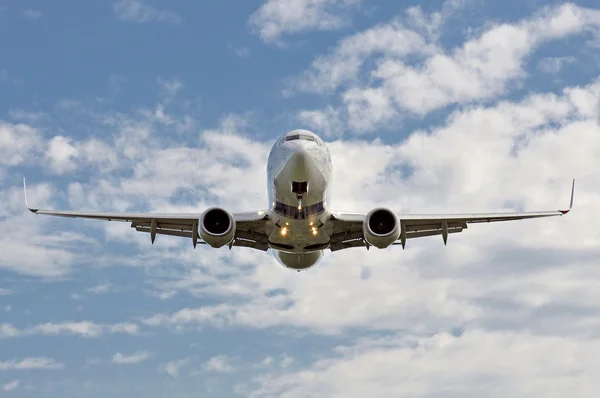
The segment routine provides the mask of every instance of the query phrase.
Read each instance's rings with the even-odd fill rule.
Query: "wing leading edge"
[[[417,238],[429,236],[442,235],[445,245],[449,234],[461,232],[468,228],[468,224],[519,220],[566,215],[573,207],[575,180],[573,180],[569,208],[565,210],[530,212],[473,213],[459,214],[397,214],[401,230],[399,240],[393,245],[402,245],[404,249],[407,239]],[[363,235],[362,226],[366,214],[360,213],[344,213],[332,212],[331,221],[334,225],[330,249],[334,251],[352,247],[368,247]]]
[[[199,244],[206,244],[198,236],[198,223],[203,213],[155,213],[99,212],[47,210],[30,207],[28,203],[25,177],[23,180],[26,208],[34,214],[48,215],[60,217],[94,219],[99,220],[129,222],[136,231],[150,233],[153,244],[157,234],[191,238],[194,248]],[[234,213],[233,216],[236,222],[236,231],[235,236],[229,247],[235,246],[248,247],[264,251],[268,250],[268,243],[265,228],[268,217],[265,211],[243,213]]]

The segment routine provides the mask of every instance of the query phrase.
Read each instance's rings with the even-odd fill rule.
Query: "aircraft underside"
[[[300,270],[307,269],[315,265],[323,256],[323,251],[321,250],[303,254],[295,253],[288,253],[276,250],[274,250],[274,255],[278,261],[284,265],[289,268],[294,269]]]

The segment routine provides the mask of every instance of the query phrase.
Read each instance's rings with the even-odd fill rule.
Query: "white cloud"
[[[346,16],[349,10],[356,7],[360,4],[360,0],[267,0],[260,8],[251,15],[249,22],[262,39],[267,42],[276,42],[283,34],[295,34],[309,30],[335,30],[344,26],[349,22]]]
[[[25,210],[24,197],[22,186],[18,186],[0,191],[0,202],[4,204],[0,209],[0,228],[7,228],[12,232],[8,234],[0,234],[0,247],[4,248],[0,259],[0,269],[7,269],[25,275],[30,275],[45,278],[60,278],[68,273],[74,257],[71,251],[72,247],[92,244],[88,237],[68,231],[61,232],[53,231],[50,235],[45,229],[53,221],[46,218],[36,216]],[[28,186],[29,204],[40,207],[47,207],[51,196],[54,192],[50,186],[46,184],[35,185],[30,183]],[[16,224],[20,228],[14,228]]]
[[[38,10],[28,9],[27,9],[23,11],[23,16],[28,19],[34,20],[38,19],[42,16],[42,12]]]
[[[261,365],[266,366],[267,366],[273,363],[274,360],[273,357],[269,356],[267,356],[261,361]]]
[[[92,139],[87,141],[73,143],[72,138],[61,136],[55,136],[49,140],[47,151],[45,155],[50,169],[57,174],[73,173],[79,166],[88,165],[98,167],[107,171],[114,169],[117,165],[118,161],[114,150],[105,143],[96,139]]]
[[[23,124],[13,124],[0,121],[0,166],[13,166],[18,165],[26,161],[29,163],[35,163],[35,159],[32,159],[34,151],[40,147],[41,139],[38,130],[30,126]]]
[[[382,24],[342,39],[330,54],[317,57],[312,63],[310,69],[306,71],[300,76],[290,81],[291,86],[301,91],[323,93],[332,93],[342,84],[356,82],[361,68],[372,55],[387,55],[391,57],[399,58],[409,55],[417,55],[422,56],[435,53],[440,51],[435,45],[427,42],[423,36],[405,26],[402,18],[396,18],[386,24]]]
[[[113,288],[112,289],[112,284],[108,283],[103,283],[105,284],[101,284],[88,288],[87,291],[96,294],[105,294],[111,292]]]
[[[10,289],[0,288],[0,296],[5,296],[14,294],[14,291]]]
[[[111,361],[116,364],[135,364],[140,363],[149,359],[150,355],[148,351],[144,350],[145,351],[138,351],[131,355],[125,355],[119,352],[114,355]]]
[[[22,333],[21,331],[10,324],[0,324],[0,338],[17,337],[21,335]]]
[[[409,241],[406,251],[397,248],[384,251],[359,249],[327,254],[321,263],[309,272],[297,274],[281,268],[270,255],[248,250],[217,251],[205,247],[193,251],[189,240],[159,239],[152,252],[137,252],[121,264],[152,268],[143,277],[166,296],[182,291],[197,297],[209,297],[215,304],[155,315],[145,320],[148,326],[168,325],[178,330],[205,324],[221,327],[239,325],[259,329],[278,328],[348,336],[348,330],[402,332],[388,339],[364,342],[340,349],[337,356],[320,360],[304,370],[299,357],[291,370],[291,356],[278,357],[271,375],[259,380],[255,396],[364,395],[363,387],[372,395],[468,395],[464,388],[487,390],[490,374],[510,389],[503,396],[532,391],[531,395],[551,396],[553,391],[541,391],[553,374],[549,387],[558,387],[558,396],[566,395],[554,381],[573,371],[580,384],[597,379],[592,359],[586,362],[586,353],[597,359],[597,343],[589,334],[600,326],[597,259],[600,236],[596,207],[600,200],[598,181],[600,134],[599,118],[600,84],[595,82],[554,94],[537,93],[525,98],[460,109],[427,130],[413,132],[401,142],[384,143],[379,140],[335,141],[329,144],[334,160],[333,207],[346,210],[367,211],[380,204],[404,212],[456,212],[556,208],[567,204],[571,176],[578,179],[574,212],[563,218],[474,226],[451,238],[447,248],[436,238]],[[120,134],[115,142],[99,141],[116,155],[115,172],[109,175],[92,170],[91,178],[68,187],[70,206],[89,209],[199,211],[214,203],[232,210],[260,209],[266,204],[264,169],[270,143],[245,138],[243,121],[228,117],[218,129],[204,132],[190,147],[171,142],[154,127],[175,125],[178,118],[159,105],[140,116],[110,115],[106,122]],[[8,260],[0,258],[0,266],[20,273],[65,275],[73,257],[59,261],[73,235],[61,235],[57,244],[56,229],[31,227],[29,219],[14,216],[23,206],[21,189],[1,191],[0,225],[14,234],[0,234],[0,246],[15,250]],[[138,324],[103,325],[92,322],[66,322],[44,324],[21,329],[9,324],[0,325],[2,338],[34,334],[100,337],[112,332],[139,333]],[[93,224],[106,229],[106,237],[136,239],[149,248],[148,236],[137,234],[127,224]],[[172,377],[184,373],[192,360],[200,370],[206,359],[188,359],[166,363],[165,370]],[[362,57],[358,69],[349,68],[335,76],[343,84],[361,83]],[[424,32],[420,34],[427,49],[417,54],[427,60],[439,51]],[[49,186],[32,186],[34,196],[43,204],[54,191]],[[442,331],[465,326],[468,332],[457,340]],[[34,254],[41,240],[59,250]],[[399,54],[418,51],[391,40]],[[376,90],[368,93],[370,102],[386,103]],[[350,373],[360,375],[345,384],[339,380]],[[214,360],[212,366],[227,369],[228,362]],[[344,113],[333,107],[330,113],[344,120]],[[81,142],[74,138],[68,144],[80,151]],[[382,54],[387,48],[375,51],[365,47],[363,53]],[[574,365],[568,360],[552,361],[554,357],[578,359]],[[79,157],[71,157],[78,167],[86,163]],[[445,386],[447,391],[431,391],[437,386]],[[410,30],[398,25],[391,31]],[[480,35],[467,43],[481,42]],[[404,333],[416,333],[412,341]]]
[[[219,355],[210,358],[203,366],[204,370],[211,372],[227,373],[233,371],[233,368],[228,357],[224,355]]]
[[[317,57],[308,71],[291,82],[300,91],[332,93],[341,88],[340,99],[341,105],[332,111],[346,121],[347,129],[356,133],[370,132],[379,127],[398,121],[406,113],[420,117],[451,104],[461,104],[490,99],[502,94],[526,78],[525,66],[528,58],[542,43],[585,32],[588,28],[600,26],[600,11],[578,7],[572,3],[560,6],[546,9],[531,18],[515,23],[494,24],[479,35],[466,41],[463,45],[449,51],[439,48],[430,34],[411,29],[405,18],[397,18],[386,24],[377,26],[342,40],[330,55]],[[312,127],[328,129],[326,123],[316,109],[311,114],[304,110],[298,115],[301,121],[311,121],[307,116],[313,115]],[[360,74],[362,66],[375,54],[373,68]],[[405,38],[396,42],[404,43],[388,48],[385,43],[394,36]],[[420,18],[414,18],[414,9],[409,9],[408,16],[413,25],[425,16],[419,11]],[[434,18],[440,27],[443,22],[443,13]],[[417,60],[407,60],[408,54]]]
[[[333,137],[331,136],[339,137],[343,136],[344,130],[344,124],[340,117],[340,111],[329,105],[323,110],[310,110],[300,111],[298,114],[298,120],[302,123],[314,128],[318,128],[320,135],[327,137]]]
[[[180,80],[176,79],[170,80],[158,77],[157,81],[162,88],[167,97],[172,97],[176,95],[180,91],[183,89],[183,84]]]
[[[179,15],[172,11],[157,8],[149,4],[142,0],[120,0],[112,4],[116,16],[121,20],[129,22],[142,23],[153,21],[167,22],[174,24],[179,24],[183,21]]]
[[[564,57],[549,57],[541,59],[538,63],[538,68],[542,71],[546,73],[554,75],[559,73],[563,68],[565,66],[572,63],[576,62],[576,58],[571,56],[566,56]]]
[[[168,362],[164,367],[164,369],[170,376],[174,377],[178,377],[182,368],[186,366],[190,363],[191,359],[192,358],[184,358],[184,359],[173,361]]]
[[[32,328],[30,333],[35,334],[55,335],[63,333],[68,334],[73,334],[89,338],[102,336],[103,332],[103,327],[92,322],[86,321],[80,322],[47,323],[38,325]]]
[[[59,334],[74,335],[86,338],[98,338],[106,334],[126,334],[135,335],[139,333],[139,325],[132,323],[99,324],[89,321],[81,321],[77,322],[44,323],[20,330],[11,324],[0,324],[0,338],[4,338],[35,335],[61,335]]]
[[[401,143],[385,144],[380,141],[336,141],[329,144],[334,163],[332,206],[337,209],[365,212],[377,206],[387,206],[401,213],[438,213],[557,209],[568,205],[571,177],[577,177],[575,210],[564,218],[475,226],[451,238],[447,248],[439,238],[410,240],[406,250],[369,251],[356,249],[328,254],[318,266],[306,273],[296,275],[278,266],[273,259],[260,253],[236,251],[204,251],[201,260],[184,245],[178,261],[189,261],[193,266],[160,285],[166,291],[187,291],[199,297],[221,298],[217,304],[158,314],[143,320],[149,326],[165,325],[178,330],[209,324],[218,327],[240,325],[262,329],[289,326],[326,334],[338,334],[348,329],[436,331],[462,324],[486,325],[494,319],[510,319],[500,308],[480,303],[485,298],[508,295],[525,314],[535,310],[539,304],[559,295],[563,303],[579,306],[595,295],[595,277],[579,280],[579,272],[593,267],[600,243],[600,235],[589,218],[600,195],[596,181],[598,168],[600,83],[566,89],[560,94],[533,94],[517,102],[506,101],[486,107],[478,106],[452,113],[445,122],[427,131],[417,131]],[[530,323],[532,330],[542,333],[575,333],[597,322],[587,318],[570,324],[560,324],[559,316],[550,312]],[[545,264],[533,274],[505,264]],[[227,199],[231,180],[219,187],[221,201]],[[586,292],[580,298],[567,292],[573,285]],[[264,188],[248,186],[245,192],[259,191]],[[249,169],[265,167],[251,161]],[[267,295],[274,289],[282,290],[280,295]],[[249,272],[239,272],[241,263]],[[232,295],[243,300],[231,302]]]
[[[74,158],[77,156],[77,150],[71,143],[71,138],[60,136],[55,136],[50,141],[48,150],[46,155],[48,158],[50,163],[50,167],[55,173],[60,174],[72,172],[77,168]]]
[[[35,369],[44,370],[59,370],[64,368],[64,364],[58,362],[53,359],[41,357],[29,357],[19,361],[17,360],[0,361],[0,371],[15,370],[31,370]]]
[[[317,360],[310,367],[286,372],[267,374],[254,379],[255,387],[248,397],[274,397],[284,395],[289,398],[313,396],[328,396],[361,397],[367,394],[372,397],[407,396],[479,397],[483,395],[494,397],[513,396],[519,397],[540,396],[551,397],[584,396],[594,389],[600,372],[595,360],[600,352],[600,341],[586,338],[580,339],[549,336],[535,336],[528,333],[494,332],[471,330],[458,337],[445,333],[439,333],[432,336],[408,336],[402,335],[362,341],[351,346],[337,348],[337,355]]]
[[[418,6],[411,7],[406,10],[406,22],[410,27],[430,40],[436,41],[441,34],[444,26],[447,22],[456,12],[464,7],[472,1],[468,0],[445,0],[442,5],[441,9],[438,11],[433,11],[429,14],[423,12],[422,8]]]
[[[4,384],[3,385],[2,387],[4,391],[11,391],[17,389],[20,385],[21,384],[20,380],[16,379],[8,382]]]
[[[32,213],[6,218],[0,217],[0,227],[7,227],[16,223],[21,226],[18,230],[14,230],[14,234],[0,236],[0,245],[5,248],[0,259],[0,269],[4,268],[22,274],[36,276],[44,278],[57,278],[68,273],[73,256],[67,248],[78,240],[76,235],[69,233],[59,233],[52,237],[45,237],[40,234],[41,225],[31,222]],[[24,209],[23,199],[21,190],[19,201],[19,208]],[[37,245],[32,245],[30,241],[35,241]],[[27,256],[22,255],[27,252]]]
[[[294,362],[294,358],[286,354],[284,354],[280,366],[282,368],[288,368]]]
[[[4,309],[5,312],[8,313],[12,311],[12,306],[9,304],[5,306]]]

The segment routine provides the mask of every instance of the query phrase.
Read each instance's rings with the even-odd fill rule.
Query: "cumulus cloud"
[[[72,158],[77,154],[76,148],[70,144],[71,139],[61,136],[55,136],[50,140],[47,155],[49,159],[51,169],[58,174],[75,171],[76,165]]]
[[[367,394],[374,397],[407,396],[479,397],[483,394],[493,396],[549,396],[586,395],[590,390],[590,381],[596,380],[600,371],[594,360],[600,349],[600,341],[585,339],[568,339],[552,336],[535,336],[528,333],[494,332],[472,330],[458,336],[447,333],[439,333],[432,336],[390,336],[385,338],[364,340],[352,346],[337,347],[335,356],[317,360],[308,367],[280,373],[269,373],[255,379],[248,397],[275,397],[284,394],[288,397],[327,396],[361,397]],[[556,375],[570,375],[564,378]]]
[[[317,396],[365,394],[385,396],[408,395],[481,396],[482,391],[500,391],[505,395],[531,394],[564,396],[597,376],[586,355],[596,358],[597,330],[600,325],[598,251],[600,240],[596,207],[600,200],[598,177],[600,153],[600,83],[596,81],[551,92],[530,92],[523,97],[498,100],[498,94],[523,77],[524,65],[536,43],[584,30],[593,12],[570,5],[549,10],[517,23],[489,25],[452,51],[441,50],[436,37],[442,30],[444,17],[412,10],[413,26],[398,18],[340,42],[345,65],[322,64],[297,81],[308,91],[339,94],[341,98],[363,98],[351,87],[363,89],[371,103],[381,105],[375,119],[359,121],[367,129],[399,114],[397,99],[378,89],[382,79],[366,77],[371,67],[380,73],[393,62],[415,56],[416,62],[403,64],[421,74],[430,69],[433,92],[439,91],[437,62],[450,61],[449,66],[479,65],[473,83],[498,88],[484,98],[466,86],[441,90],[455,103],[468,104],[395,142],[376,139],[346,140],[339,135],[328,143],[335,164],[331,207],[342,210],[363,212],[384,205],[402,214],[557,209],[568,204],[571,177],[578,178],[574,211],[562,218],[474,226],[451,237],[446,248],[439,237],[409,241],[406,249],[371,250],[357,249],[328,254],[316,268],[300,274],[281,268],[271,256],[249,250],[191,249],[191,241],[160,236],[151,253],[149,239],[125,225],[90,221],[81,227],[89,237],[93,227],[105,231],[101,245],[128,244],[129,254],[118,265],[145,267],[144,283],[165,300],[179,293],[192,295],[194,304],[182,307],[174,300],[160,310],[145,309],[139,324],[106,325],[93,322],[62,322],[19,328],[10,324],[0,325],[0,336],[14,337],[32,334],[98,337],[119,331],[135,335],[143,327],[159,333],[162,326],[182,334],[206,326],[218,328],[244,327],[261,330],[261,336],[290,332],[351,338],[360,333],[368,338],[320,355],[309,367],[302,353],[273,354],[263,363],[269,371],[246,389],[254,396]],[[101,119],[116,135],[98,142],[115,154],[113,173],[100,173],[92,167],[90,175],[65,187],[32,186],[35,196],[50,205],[50,192],[59,194],[71,207],[95,210],[180,211],[198,212],[215,203],[232,211],[260,209],[266,205],[265,161],[272,141],[247,137],[245,120],[227,116],[220,125],[193,136],[193,145],[170,139],[182,119],[162,104],[135,114],[110,113]],[[343,128],[349,117],[343,108],[334,106],[323,110],[306,110],[304,118],[330,126],[331,135]],[[171,377],[208,370],[211,359],[192,356],[160,366]],[[53,223],[32,231],[16,216],[3,225],[8,229],[16,221],[25,231],[16,238],[0,235],[0,245],[25,240],[30,231],[38,239]],[[9,207],[0,208],[0,216],[12,217],[13,202],[22,209],[22,191],[1,192]],[[89,164],[80,154],[86,138],[73,138],[67,143],[78,151],[68,159],[79,168]],[[26,260],[13,255],[9,270],[42,272]],[[230,354],[213,358],[211,368],[226,369],[233,363]],[[93,258],[99,263],[115,263],[115,252]],[[53,270],[68,270],[73,259],[67,259]],[[178,91],[176,83],[162,86],[166,94]],[[561,385],[553,375],[575,375]],[[547,352],[575,360],[552,361]],[[36,259],[45,266],[53,261],[50,255]],[[522,362],[517,356],[524,352],[531,354]],[[348,383],[347,374],[361,375]],[[21,254],[35,248],[20,246]],[[469,92],[460,98],[460,88]]]
[[[219,355],[210,358],[203,366],[204,370],[211,372],[225,373],[233,371],[233,367],[230,363],[230,359],[224,355]]]
[[[0,200],[4,205],[0,210],[0,227],[12,230],[11,234],[0,234],[0,245],[3,249],[3,254],[0,258],[0,269],[8,269],[23,274],[49,278],[60,277],[68,272],[73,256],[69,248],[82,237],[69,232],[60,232],[50,236],[42,233],[46,221],[39,219],[31,219],[35,216],[25,210],[22,186],[0,191]],[[36,198],[37,204],[42,205],[47,204],[52,191],[49,185],[39,185],[28,187],[31,195]],[[14,228],[17,224],[20,228]],[[31,242],[37,243],[32,246]],[[27,253],[26,257],[22,253]]]
[[[80,166],[94,166],[108,171],[117,167],[117,159],[113,149],[105,143],[95,139],[82,142],[73,143],[72,138],[61,136],[54,136],[49,140],[46,152],[46,158],[49,166],[52,171],[57,174],[73,173]]]
[[[326,256],[321,264],[301,278],[279,268],[271,259],[258,254],[206,252],[198,266],[160,286],[167,291],[184,290],[200,297],[242,297],[242,302],[185,308],[171,313],[160,313],[143,320],[150,326],[164,325],[179,330],[206,324],[221,327],[240,325],[263,328],[292,326],[327,334],[341,333],[349,328],[380,330],[404,328],[431,332],[464,324],[484,325],[506,316],[492,301],[481,301],[497,288],[500,296],[509,294],[524,314],[537,313],[529,327],[547,334],[552,327],[565,333],[574,333],[593,319],[561,325],[557,313],[538,310],[543,304],[552,307],[551,298],[560,295],[563,301],[578,306],[584,303],[568,293],[569,289],[555,281],[575,283],[580,272],[565,266],[576,260],[579,270],[590,270],[600,242],[600,234],[585,219],[589,206],[596,201],[600,193],[594,184],[600,141],[598,110],[600,83],[594,82],[587,86],[567,88],[560,94],[534,94],[514,102],[507,101],[491,106],[480,106],[452,113],[444,124],[425,131],[417,131],[404,141],[396,144],[385,144],[378,140],[349,142],[339,140],[328,144],[334,160],[332,207],[349,211],[367,211],[377,206],[387,206],[401,213],[439,213],[547,209],[557,209],[568,205],[571,178],[577,176],[576,209],[565,218],[487,225],[475,225],[452,239],[446,249],[438,238],[409,241],[405,251],[392,249],[373,252],[354,249]],[[525,262],[545,264],[532,273],[519,266]],[[593,295],[593,281],[578,281],[577,286]],[[252,274],[239,273],[239,263],[251,266]],[[535,278],[543,278],[548,284],[537,285]],[[490,288],[487,293],[481,290],[480,283]],[[217,268],[210,266],[216,262],[223,265]],[[269,294],[276,288],[281,294]],[[521,276],[514,281],[515,272]]]
[[[341,114],[346,123],[345,129],[357,133],[371,132],[378,128],[400,120],[402,113],[422,117],[435,110],[454,104],[463,104],[490,99],[502,94],[526,78],[525,65],[529,56],[543,43],[580,34],[600,25],[600,11],[580,7],[573,4],[566,4],[543,10],[532,17],[513,23],[493,24],[477,36],[469,39],[464,44],[449,51],[438,46],[432,35],[411,27],[405,16],[343,39],[330,54],[316,58],[309,70],[291,82],[295,90],[331,94],[338,90],[341,104],[334,110],[336,115]],[[299,119],[321,129],[328,129],[328,118],[315,116],[323,115],[323,110],[305,110],[299,113]],[[408,11],[408,19],[414,24],[425,17],[421,10],[417,13],[421,17],[415,18],[415,8]],[[374,68],[360,73],[368,60],[374,60]],[[437,22],[438,28],[443,24],[444,16],[433,17]],[[403,44],[385,45],[390,40]]]
[[[96,294],[105,294],[110,292],[113,288],[111,284],[109,283],[105,283],[103,284],[99,284],[94,286],[87,289],[87,291]]]
[[[0,234],[0,245],[3,249],[3,254],[0,258],[0,269],[7,269],[21,274],[49,278],[60,278],[69,272],[74,256],[71,250],[77,245],[88,245],[92,242],[82,235],[68,231],[54,232],[50,234],[45,231],[52,221],[32,215],[25,208],[23,190],[21,186],[11,188],[0,191],[0,202],[4,204],[0,209],[0,227],[9,229],[11,234]],[[49,184],[29,185],[28,189],[30,197],[30,204],[33,200],[37,206],[49,206],[50,198],[54,192]],[[16,224],[20,228],[15,228]]]
[[[26,124],[11,124],[0,120],[0,166],[15,166],[27,161],[31,162],[34,151],[40,148],[41,140],[38,130]]]
[[[41,357],[29,357],[21,360],[16,360],[0,361],[0,371],[17,370],[59,370],[64,368],[64,364],[56,361],[54,359]]]
[[[173,361],[171,361],[166,364],[165,364],[163,368],[166,373],[173,377],[178,377],[182,368],[188,365],[192,359],[190,358],[184,358],[184,359]]]
[[[165,22],[175,24],[179,24],[183,21],[179,15],[172,11],[157,8],[152,5],[147,3],[143,0],[119,0],[113,4],[113,9],[118,19],[128,22],[143,23],[154,21]]]
[[[341,28],[349,22],[347,15],[349,10],[355,8],[360,4],[360,0],[267,0],[261,7],[252,14],[249,20],[250,24],[265,42],[276,42],[283,34],[295,34],[310,30],[333,30]]]
[[[111,361],[116,364],[136,364],[145,361],[151,357],[148,351],[144,350],[145,351],[138,351],[133,354],[129,355],[125,355],[119,352],[114,355]]]

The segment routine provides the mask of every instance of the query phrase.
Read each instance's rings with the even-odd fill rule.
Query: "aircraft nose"
[[[308,155],[305,150],[299,148],[292,153],[288,162],[289,166],[298,169],[306,169],[309,158],[308,160]]]
[[[298,181],[308,181],[311,175],[314,173],[315,167],[314,159],[312,157],[304,148],[297,148],[291,155],[287,163],[286,167],[292,173],[295,180]]]

